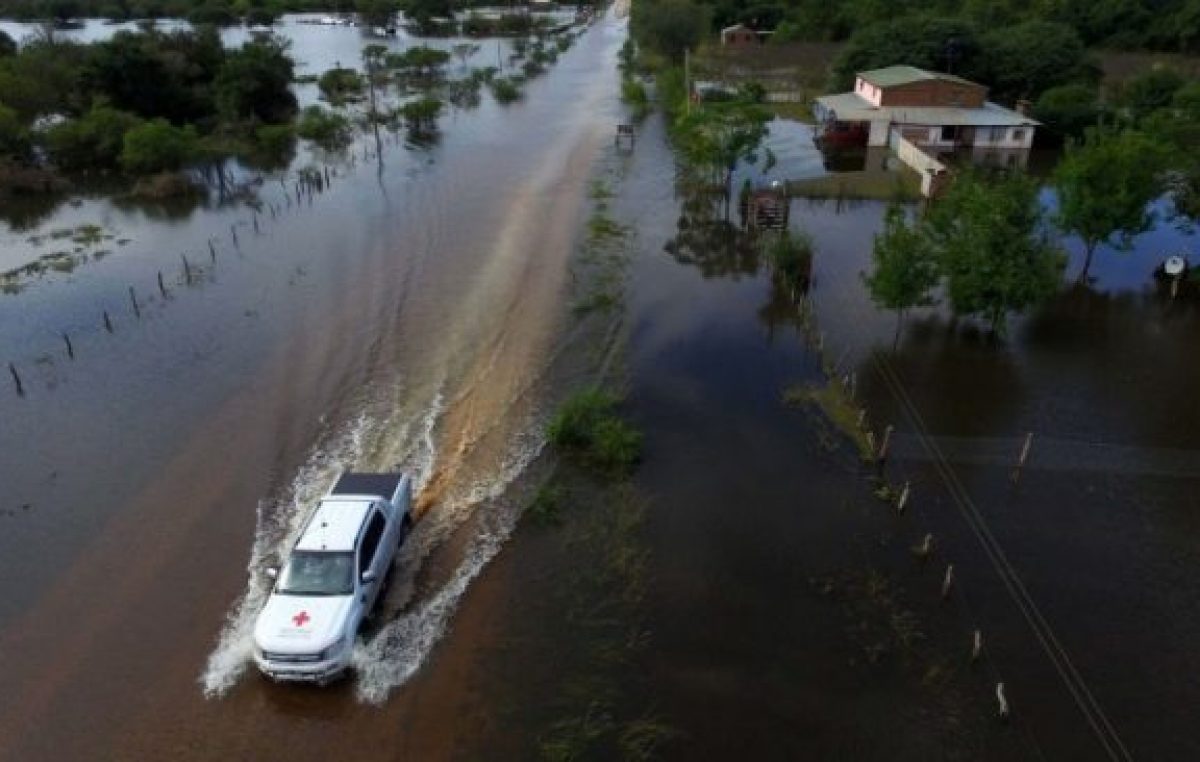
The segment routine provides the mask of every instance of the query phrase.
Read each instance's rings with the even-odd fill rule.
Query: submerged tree
[[[1021,311],[1050,297],[1058,288],[1064,261],[1061,252],[1045,235],[1037,184],[1024,174],[1010,173],[989,178],[968,172],[955,178],[948,191],[933,207],[922,225],[924,236],[934,249],[946,296],[954,312],[959,315],[980,315],[997,333],[1004,334],[1008,313]]]
[[[1129,249],[1133,237],[1149,229],[1155,219],[1149,204],[1164,191],[1161,177],[1167,160],[1158,142],[1139,132],[1098,127],[1087,131],[1084,142],[1070,147],[1055,171],[1053,182],[1059,198],[1058,225],[1065,232],[1076,235],[1083,241],[1086,254],[1083,268],[1079,276],[1081,282],[1087,277],[1095,250],[1100,245],[1115,241],[1118,248]]]
[[[768,133],[767,123],[772,119],[771,113],[756,104],[740,100],[728,102],[707,104],[681,116],[676,123],[674,135],[676,143],[688,164],[708,174],[714,183],[719,185],[725,197],[725,215],[728,219],[732,176],[739,162],[757,162],[760,146]]]
[[[939,282],[938,265],[934,250],[922,235],[918,227],[909,223],[904,208],[895,202],[887,209],[883,231],[875,236],[872,256],[873,270],[863,278],[873,301],[878,305],[896,312],[897,319],[893,347],[898,343],[905,313],[909,308],[933,305],[932,292]]]

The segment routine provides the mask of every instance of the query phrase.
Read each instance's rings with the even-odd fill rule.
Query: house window
[[[992,127],[989,131],[989,138],[990,142],[997,143],[1003,142],[1006,130],[1002,127]]]
[[[1013,141],[1018,142],[1022,142],[1024,138],[1024,130],[1019,128],[1012,131],[1012,137]]]
[[[955,125],[946,125],[941,128],[941,139],[943,142],[956,140],[958,136],[958,127]]]

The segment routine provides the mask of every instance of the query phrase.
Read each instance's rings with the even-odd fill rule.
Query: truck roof
[[[333,498],[326,498],[319,505],[295,547],[296,550],[315,551],[353,551],[356,539],[372,503],[368,500],[340,500]]]
[[[391,500],[395,494],[403,477],[403,473],[361,473],[345,472],[338,478],[329,495],[366,495],[377,496],[385,500]]]

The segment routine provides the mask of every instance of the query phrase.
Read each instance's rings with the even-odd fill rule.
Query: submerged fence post
[[[892,425],[886,425],[880,446],[877,457],[881,470],[888,456],[890,441],[894,428]]]
[[[944,600],[948,598],[954,582],[954,568],[953,564],[948,564],[946,568],[941,591],[941,596]]]
[[[22,397],[25,395],[22,380],[14,364],[10,361],[9,366],[10,372],[14,381],[17,395]]]
[[[982,634],[980,629],[974,629],[973,634],[972,641],[971,660],[974,664],[980,658],[982,651],[983,643]]]
[[[103,313],[103,321],[105,329],[110,333],[114,333],[114,329],[108,312],[106,309]]]
[[[69,359],[73,360],[75,357],[72,343],[69,336],[66,332],[62,332],[61,335],[66,347],[67,354]]]
[[[167,295],[167,291],[164,282],[163,276],[161,270],[157,274],[157,281],[160,293],[164,299]]]
[[[902,514],[908,501],[910,493],[910,484],[907,480],[897,501],[896,508],[898,514]]]
[[[140,320],[141,316],[140,307],[137,300],[134,287],[130,286],[129,289],[129,295],[132,307],[136,318]]]
[[[189,285],[192,283],[192,275],[190,265],[187,259],[185,254],[181,254],[181,257],[184,269],[186,283]]]
[[[1027,460],[1030,451],[1034,433],[1030,432],[1027,434],[1020,452],[1017,464],[1013,470],[1011,477],[1014,483],[1018,482],[1023,468]]]
[[[926,533],[920,545],[913,548],[913,553],[920,559],[926,559],[931,555],[933,547],[934,538],[932,533]]]
[[[998,715],[1000,719],[1005,720],[1009,717],[1010,711],[1009,703],[1006,697],[1005,690],[1005,684],[999,681],[996,686],[996,696],[998,703]]]
[[[212,263],[215,263],[216,257],[216,253],[214,243],[210,237],[207,242],[210,253],[210,259]]]

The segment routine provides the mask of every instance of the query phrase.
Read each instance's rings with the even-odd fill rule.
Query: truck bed
[[[356,473],[346,472],[341,475],[329,495],[365,495],[378,496],[389,501],[394,499],[404,475],[398,472],[394,473]]]

